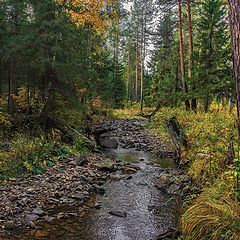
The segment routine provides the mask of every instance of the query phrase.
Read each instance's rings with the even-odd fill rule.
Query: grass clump
[[[182,219],[182,223],[183,239],[188,240],[206,240],[210,239],[215,240],[239,240],[240,236],[240,204],[236,200],[234,193],[234,189],[235,185],[234,181],[229,181],[229,179],[222,179],[215,182],[215,183],[212,187],[205,189],[203,193],[196,199],[191,207],[183,214]]]

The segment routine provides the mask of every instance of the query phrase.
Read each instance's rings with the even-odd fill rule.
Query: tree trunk
[[[14,96],[16,93],[16,58],[15,54],[13,54],[10,61],[9,74],[9,85],[8,102],[8,110],[10,114],[13,114],[14,112]]]
[[[240,0],[228,0],[229,14],[230,29],[231,33],[230,35],[231,37],[232,59],[233,63],[233,74],[235,81],[236,98],[237,106],[237,115],[238,135],[238,151],[239,153],[240,143],[240,9],[239,11],[240,4]],[[237,178],[237,186],[239,189],[239,178]],[[238,153],[238,157],[239,159],[239,155]]]
[[[177,107],[178,96],[177,91],[178,93],[178,88],[179,74],[179,66],[177,62],[176,66],[175,81],[175,95],[174,93],[175,97],[174,102],[174,106]]]
[[[135,73],[136,77],[135,86],[135,98],[138,103],[138,66],[139,68],[138,63],[138,29],[137,27],[136,34],[136,63],[135,61],[136,66]]]
[[[130,73],[131,61],[130,63],[131,59],[131,52],[130,37],[128,40],[128,62],[127,77],[127,101],[129,101],[130,97]]]
[[[2,76],[2,60],[0,57],[0,95],[2,92],[3,79]]]
[[[186,95],[188,91],[187,89],[187,85],[185,77],[185,70],[184,57],[183,40],[182,27],[181,4],[181,0],[178,0],[178,22],[179,38],[180,56],[181,71],[182,85],[182,89],[184,94]],[[187,100],[186,98],[185,103],[186,110],[190,110],[190,104],[188,98]]]
[[[114,95],[115,105],[117,106],[119,105],[118,98],[118,91],[117,87],[118,81],[118,71],[119,71],[118,67],[119,51],[119,21],[117,20],[116,24],[115,35],[114,52]]]
[[[207,93],[205,100],[204,109],[205,107],[205,113],[207,113],[209,109],[209,101],[210,103],[209,99],[210,101],[209,97],[209,93]]]
[[[17,90],[16,68],[17,61],[16,58],[16,48],[17,47],[13,46],[12,52],[10,60],[9,73],[9,83],[8,102],[8,110],[10,114],[13,114],[14,112],[14,95],[16,94]],[[18,24],[18,10],[16,6],[13,6],[12,11],[12,19],[11,33],[13,38],[15,38],[17,34],[18,30],[17,28]]]
[[[145,34],[146,32],[146,11],[144,11],[142,17],[142,25],[141,42],[141,81],[140,98],[140,113],[142,113],[143,109],[143,94],[144,80],[145,56],[146,38]]]
[[[187,10],[188,28],[188,39],[189,55],[188,72],[188,76],[190,80],[192,78],[193,62],[193,47],[192,30],[192,23],[191,6],[191,0],[188,0],[186,1],[187,5]],[[192,102],[191,107],[194,112],[198,111],[197,110],[197,102],[196,98],[192,98]],[[195,87],[193,83],[191,87],[192,93],[193,93],[195,89]]]

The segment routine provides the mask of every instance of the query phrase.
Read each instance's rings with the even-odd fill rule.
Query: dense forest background
[[[82,6],[76,2],[68,5],[68,1],[1,1],[1,28],[0,89],[4,108],[11,114],[42,110],[40,106],[49,96],[49,111],[56,111],[62,103],[67,104],[72,108],[95,102],[106,107],[120,107],[128,103],[141,103],[141,110],[144,105],[148,107],[153,106],[158,102],[163,106],[181,106],[184,101],[192,101],[192,108],[196,111],[198,103],[207,112],[212,101],[232,104],[234,97],[234,85],[231,67],[231,56],[227,5],[222,0],[192,1],[192,6],[184,3],[178,7],[176,1],[165,1],[140,0],[127,3],[118,1],[106,3],[99,1],[88,6]],[[182,48],[179,52],[179,26],[180,27]],[[21,103],[25,106],[16,106]]]

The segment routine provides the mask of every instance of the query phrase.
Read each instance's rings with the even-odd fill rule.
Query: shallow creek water
[[[133,174],[131,179],[123,179],[116,181],[109,181],[104,186],[106,191],[104,195],[94,197],[94,200],[100,202],[100,209],[91,208],[82,218],[76,218],[62,219],[52,225],[45,225],[44,228],[50,231],[50,235],[42,239],[91,240],[155,240],[161,234],[165,232],[170,228],[177,226],[180,206],[179,200],[175,197],[170,195],[164,194],[155,187],[155,182],[160,173],[162,168],[174,167],[174,161],[171,159],[161,159],[146,153],[129,149],[127,150],[121,149],[106,151],[106,155],[118,161],[130,162],[138,165],[140,169],[137,173]],[[128,213],[125,218],[111,215],[108,213],[111,211],[119,211]],[[23,233],[20,239],[33,239],[30,233]]]

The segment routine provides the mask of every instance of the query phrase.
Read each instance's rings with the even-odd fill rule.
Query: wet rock
[[[44,220],[48,222],[52,222],[54,219],[54,217],[51,217],[47,215],[48,216],[44,216]]]
[[[169,169],[171,170],[166,170],[162,172],[159,178],[156,183],[156,187],[162,191],[163,192],[170,194],[182,195],[186,194],[186,193],[189,188],[185,188],[191,184],[191,178],[188,176],[174,169]]]
[[[95,210],[96,209],[100,209],[101,207],[101,203],[100,202],[96,202],[94,205]]]
[[[71,198],[76,199],[79,201],[84,201],[86,197],[85,194],[84,194],[80,192],[81,193],[77,193],[71,196]]]
[[[97,166],[99,170],[103,171],[107,171],[111,172],[116,170],[115,168],[115,164],[112,160],[108,159],[105,160]]]
[[[150,205],[149,207],[148,205],[148,210],[151,211],[158,209],[159,207],[154,205]]]
[[[102,187],[96,184],[93,184],[93,186],[95,190],[95,192],[101,195],[104,195],[105,193],[105,189]]]
[[[40,216],[44,214],[44,211],[39,207],[36,208],[32,210],[34,211],[32,213]]]
[[[172,194],[181,194],[181,186],[176,184],[171,184],[169,188],[167,189],[167,193]]]
[[[4,228],[2,229],[9,230],[14,230],[15,229],[15,225],[13,221],[8,221],[4,223],[2,227]]]
[[[129,176],[125,179],[128,180],[129,180],[133,178],[132,176]]]
[[[59,192],[55,192],[54,195],[55,198],[58,199],[62,197],[62,196]]]
[[[76,164],[79,166],[83,166],[87,164],[88,162],[88,158],[85,156],[81,156],[76,159]]]
[[[121,180],[122,176],[118,174],[111,174],[110,177],[111,180],[117,181]]]
[[[29,221],[35,221],[39,219],[40,218],[39,215],[35,214],[29,214],[27,215],[26,216],[26,220]]]
[[[109,214],[115,216],[125,218],[127,217],[127,213],[123,211],[119,211],[117,210],[115,211],[110,211]]]
[[[108,149],[117,149],[118,147],[118,143],[116,139],[110,138],[100,138],[99,141],[100,146]]]

